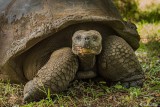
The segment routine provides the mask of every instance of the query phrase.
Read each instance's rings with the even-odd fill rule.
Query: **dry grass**
[[[146,43],[152,40],[159,41],[160,43],[160,23],[140,23],[138,24],[137,25],[138,29],[139,27],[138,31],[139,29],[139,33],[141,36],[141,42]]]
[[[150,9],[151,10],[156,7],[159,7],[160,5],[160,0],[136,0],[136,1],[139,5],[138,4],[138,9],[141,11],[148,11]],[[153,7],[153,5],[154,5],[154,6]]]
[[[4,107],[3,106],[7,107],[17,104],[22,104],[22,96],[23,86],[21,85],[14,84],[10,84],[10,82],[6,83],[3,83],[1,80],[0,85],[0,107]]]

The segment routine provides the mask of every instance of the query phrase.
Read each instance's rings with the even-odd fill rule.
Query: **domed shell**
[[[53,34],[71,25],[80,23],[93,22],[97,22],[101,23],[106,24],[111,27],[124,39],[129,43],[131,47],[135,50],[139,47],[139,36],[137,32],[136,28],[134,24],[123,21],[123,20],[118,11],[114,5],[111,0],[1,0],[0,3],[0,79],[4,80],[9,79],[15,82],[20,82],[25,81],[23,77],[23,72],[19,66],[22,62],[17,63],[16,58],[18,56],[25,52],[39,42],[44,39],[50,36],[51,33],[54,36]]]

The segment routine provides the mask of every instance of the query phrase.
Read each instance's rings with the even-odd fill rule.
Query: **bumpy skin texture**
[[[96,30],[80,30],[76,31],[73,35],[72,40],[72,49],[73,53],[77,55],[79,60],[79,71],[77,73],[76,78],[79,79],[84,79],[93,78],[97,76],[95,64],[96,60],[96,58],[95,56],[99,54],[101,52],[102,48],[102,37],[100,33]]]
[[[103,46],[101,54],[100,53],[98,61],[99,67],[99,71],[100,75],[106,79],[108,79],[111,81],[121,81],[126,87],[133,86],[141,86],[143,82],[144,76],[142,69],[134,52],[132,48],[121,38],[117,36],[111,35],[111,36],[104,38],[103,39]]]
[[[24,101],[29,101],[27,102],[38,100],[42,98],[46,97],[49,88],[52,94],[60,92],[65,90],[68,86],[70,82],[74,79],[76,72],[78,69],[78,62],[76,57],[72,52],[70,48],[63,48],[58,50],[54,52],[53,52],[50,58],[46,64],[40,69],[34,78],[25,85],[24,90]]]

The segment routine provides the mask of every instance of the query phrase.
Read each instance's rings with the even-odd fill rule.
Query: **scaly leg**
[[[24,88],[24,101],[28,101],[28,102],[32,101],[39,100],[46,97],[48,89],[50,90],[51,94],[57,93],[62,91],[66,89],[69,85],[69,84],[74,78],[78,69],[78,62],[77,58],[72,52],[70,48],[62,48],[52,53],[49,60],[47,62],[38,72],[35,77],[26,84]]]
[[[136,86],[142,86],[144,79],[144,74],[137,58],[133,50],[128,44],[126,41],[121,38],[117,36],[112,35],[103,39],[103,46],[102,51],[98,58],[99,70],[99,74],[106,79],[108,79],[114,82],[121,81],[119,82],[124,83],[125,87]]]

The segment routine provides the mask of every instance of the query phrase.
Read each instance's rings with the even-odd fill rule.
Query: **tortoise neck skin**
[[[91,54],[92,55],[78,55],[79,61],[80,62],[79,65],[80,63],[79,67],[81,71],[85,71],[92,70],[93,69],[95,65],[96,59],[95,55]]]
[[[100,54],[100,53],[102,49],[102,37],[100,33],[96,30],[78,30],[73,34],[72,41],[72,52],[76,55],[78,56],[79,60],[79,65],[80,63],[79,70],[82,71],[92,71],[94,68],[96,60],[96,55]]]

